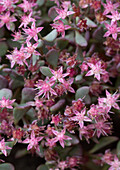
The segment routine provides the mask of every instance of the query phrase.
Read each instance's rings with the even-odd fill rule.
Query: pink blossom
[[[6,149],[13,149],[10,147],[5,145],[5,140],[3,138],[0,142],[0,149],[5,156],[7,156],[7,152]]]
[[[12,100],[6,99],[3,95],[2,100],[0,100],[0,107],[3,108],[13,109],[13,107],[11,105],[14,103],[15,99]]]
[[[14,68],[12,67],[16,64],[15,63],[20,65],[24,65],[24,62],[28,67],[28,64],[26,60],[27,59],[30,57],[26,52],[25,54],[25,50],[23,44],[22,46],[19,51],[16,47],[14,50],[11,55],[6,55],[7,57],[11,62],[11,68]]]
[[[31,138],[29,138],[31,139],[27,138],[22,142],[25,143],[29,143],[28,148],[27,146],[27,150],[29,150],[33,148],[34,148],[39,151],[40,151],[38,142],[42,140],[44,138],[42,137],[35,137],[35,134],[33,130],[31,133]]]
[[[116,41],[117,37],[117,33],[120,32],[120,27],[117,27],[117,22],[115,21],[116,22],[111,22],[111,25],[110,25],[106,23],[105,24],[105,25],[108,30],[104,35],[104,37],[107,37],[112,34],[113,39],[115,39]]]
[[[23,0],[23,3],[19,4],[18,7],[22,8],[24,12],[32,11],[32,7],[33,7],[37,4],[35,3],[26,1],[28,0]]]
[[[59,19],[56,23],[50,24],[53,28],[57,29],[57,32],[62,34],[62,37],[66,36],[65,35],[65,30],[67,30],[71,28],[72,27],[68,25],[64,25],[64,23],[60,20]]]
[[[61,146],[64,148],[64,140],[72,140],[72,138],[68,136],[64,135],[66,130],[64,128],[61,132],[55,131],[57,130],[52,130],[55,136],[56,134],[56,137],[54,138],[52,138],[52,143],[57,143],[55,142],[59,141]]]
[[[107,4],[103,3],[101,4],[103,5],[105,9],[103,15],[105,15],[111,12],[118,7],[119,7],[120,4],[118,3],[113,4],[111,0],[106,0]]]
[[[17,32],[15,30],[14,34],[10,34],[14,37],[13,41],[18,41],[22,39],[23,39],[23,37],[20,30]]]
[[[40,27],[36,28],[35,26],[35,22],[33,22],[31,28],[30,30],[30,28],[26,29],[23,29],[28,36],[27,38],[27,42],[32,38],[36,41],[38,41],[38,37],[37,33],[39,33],[43,28],[44,27]]]
[[[60,119],[60,115],[57,115],[53,116],[52,114],[52,119],[51,123],[54,123],[56,127],[60,122],[62,120]]]
[[[76,121],[77,121],[81,129],[82,127],[83,129],[84,123],[84,121],[91,122],[92,120],[86,116],[85,117],[86,111],[85,107],[81,112],[76,111],[74,112],[76,116],[74,116],[70,118],[69,119],[69,120]]]
[[[63,1],[61,6],[62,6],[63,9],[67,11],[71,4],[71,2],[69,1]]]
[[[62,85],[65,93],[67,93],[67,91],[72,92],[70,93],[75,93],[75,91],[71,86],[72,82],[73,84],[74,79],[72,78],[71,78],[66,81],[65,79]]]
[[[120,162],[117,156],[115,156],[114,159],[115,160],[110,162],[107,164],[111,165],[109,169],[107,170],[120,170]]]
[[[111,123],[109,122],[107,122],[103,120],[99,120],[97,121],[93,124],[88,125],[88,128],[91,129],[95,129],[94,132],[93,137],[95,134],[95,132],[98,138],[102,135],[101,134],[104,136],[108,136],[109,133],[110,135],[111,129]]]
[[[5,10],[8,10],[14,12],[14,8],[13,5],[19,1],[17,0],[1,0],[0,3],[1,4],[2,4]]]
[[[53,75],[50,80],[54,82],[57,80],[62,83],[64,83],[64,77],[68,76],[70,74],[68,73],[62,74],[63,72],[63,67],[62,66],[56,71],[55,71],[52,69],[50,69],[52,74],[53,74]]]
[[[11,23],[17,21],[15,17],[14,16],[10,16],[10,12],[8,11],[4,14],[0,15],[0,21],[1,19],[0,24],[0,28],[3,27],[4,24],[6,24],[7,29],[10,30],[11,28],[10,27]]]
[[[32,16],[32,11],[28,16],[26,15],[21,16],[21,21],[22,21],[19,27],[20,29],[23,25],[24,27],[25,29],[30,22],[35,22],[35,19],[30,17]]]
[[[112,107],[114,107],[116,109],[120,109],[117,103],[116,104],[117,100],[117,99],[120,95],[120,94],[116,94],[117,92],[112,95],[113,94],[110,94],[106,89],[106,94],[107,98],[98,98],[98,102],[100,106],[105,107],[106,107],[107,111],[109,112]]]
[[[32,44],[29,42],[27,42],[27,47],[25,47],[25,51],[29,57],[32,55],[40,55],[38,56],[42,55],[37,51],[35,49],[37,48],[38,44],[39,43]]]
[[[38,80],[37,84],[35,85],[39,91],[37,94],[37,96],[41,96],[43,94],[42,98],[43,97],[45,97],[49,99],[51,93],[51,97],[53,95],[57,95],[57,93],[51,88],[54,84],[54,82],[51,82],[47,76],[46,78],[43,82],[43,80]]]
[[[119,12],[114,10],[115,11],[110,12],[113,14],[111,15],[107,15],[105,16],[109,18],[113,20],[111,21],[114,22],[118,20],[120,20],[120,13]]]
[[[95,78],[98,78],[96,79],[100,81],[100,74],[105,74],[108,72],[106,71],[103,69],[102,70],[102,65],[101,61],[99,61],[95,64],[89,63],[87,63],[88,65],[91,69],[92,70],[88,71],[89,72],[85,75],[88,76],[94,75]]]
[[[69,9],[63,9],[55,8],[57,13],[60,14],[53,20],[55,21],[61,19],[61,18],[64,19],[68,16],[74,14],[76,12],[70,11],[66,11]]]

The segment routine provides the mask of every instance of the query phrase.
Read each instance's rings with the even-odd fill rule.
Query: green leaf
[[[117,155],[120,159],[120,140],[117,144]]]
[[[76,82],[80,82],[83,78],[83,76],[79,74],[79,75],[76,76],[75,79]]]
[[[94,146],[89,152],[92,153],[96,152],[102,148],[112,143],[117,141],[119,139],[117,137],[113,136],[108,136],[106,137],[102,137],[99,141],[99,143]]]
[[[32,56],[32,62],[33,66],[34,66],[39,58],[39,56],[34,54]]]
[[[12,91],[10,89],[4,88],[0,90],[0,100],[1,100],[3,96],[7,99],[11,99],[12,97]]]
[[[12,41],[11,39],[7,39],[7,42],[10,48],[16,47],[19,48],[21,47],[20,43],[16,41]]]
[[[75,54],[76,53],[77,54],[77,58],[76,59],[80,61],[83,61],[84,59],[82,49],[78,44],[77,46]]]
[[[55,68],[57,67],[58,60],[59,56],[59,52],[57,50],[53,49],[51,49],[46,55],[47,62]]]
[[[56,44],[57,42],[57,47],[62,50],[66,48],[69,42],[66,38],[59,38],[58,40],[57,38]]]
[[[39,43],[37,47],[38,48],[42,47],[44,43],[43,40],[39,39],[38,41]]]
[[[13,109],[13,111],[14,121],[16,125],[18,123],[21,118],[22,120],[22,118],[25,114],[31,107],[30,105],[20,105],[16,107]]]
[[[53,75],[51,72],[49,67],[44,66],[40,67],[40,69],[41,73],[45,76],[52,77]]]
[[[85,16],[85,20],[87,20],[87,23],[86,24],[90,27],[94,28],[98,26],[93,22],[93,21],[86,17]]]
[[[6,43],[7,42],[0,42],[0,56],[2,57],[3,56],[7,53],[8,47]]]
[[[88,86],[84,86],[82,87],[81,87],[76,91],[75,98],[77,101],[80,97],[81,99],[84,98],[89,92],[89,87]]]
[[[3,170],[15,170],[14,166],[12,164],[8,163],[2,163],[4,164],[0,164],[0,169]]]
[[[53,112],[58,111],[61,107],[62,109],[65,104],[65,99],[60,99],[62,100],[59,100],[56,104],[51,107],[50,106],[50,111]]]
[[[36,2],[40,8],[41,5],[42,6],[45,2],[45,0],[37,0],[37,2]]]
[[[41,164],[43,165],[38,166],[36,170],[49,170],[47,165]]]
[[[76,43],[82,47],[86,47],[87,46],[87,42],[85,38],[77,31],[75,31],[75,39]]]
[[[0,76],[0,89],[5,88],[8,86],[8,80],[4,77],[1,75]]]
[[[49,34],[44,37],[43,36],[43,40],[45,40],[49,42],[51,42],[55,40],[57,36],[57,34],[58,34],[56,29],[52,30]]]
[[[24,103],[29,101],[33,101],[35,96],[35,94],[36,92],[34,88],[30,88],[26,87],[22,89],[22,96],[21,103]]]

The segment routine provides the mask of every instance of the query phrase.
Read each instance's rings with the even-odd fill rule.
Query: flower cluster
[[[17,156],[28,153],[43,159],[44,165],[40,165],[37,169],[41,169],[41,166],[51,170],[78,169],[92,169],[96,163],[100,169],[120,170],[120,143],[118,139],[120,136],[119,132],[120,110],[119,102],[120,92],[120,4],[119,0],[75,0],[77,1],[62,0],[0,0],[0,92],[0,151],[4,156],[8,156],[16,143],[26,148],[25,153],[21,152],[16,153]],[[118,141],[117,147],[112,143]]]

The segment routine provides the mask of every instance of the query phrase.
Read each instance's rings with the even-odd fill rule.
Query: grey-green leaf
[[[49,170],[47,165],[41,164],[43,165],[38,166],[36,170]]]
[[[57,30],[55,29],[53,30],[49,33],[49,34],[44,37],[43,36],[43,40],[45,40],[49,42],[51,42],[55,40],[57,36]]]
[[[81,87],[76,91],[75,98],[77,101],[80,97],[81,99],[84,98],[89,92],[89,87],[88,86],[84,86],[82,87]]]
[[[10,89],[4,88],[0,90],[0,100],[1,100],[3,96],[7,99],[11,99],[12,97],[12,91]]]
[[[89,152],[91,153],[95,153],[96,152],[102,148],[112,143],[117,141],[119,139],[115,136],[109,136],[105,137],[102,137],[99,141],[99,143],[94,146]]]
[[[46,58],[49,64],[53,66],[55,69],[57,66],[59,56],[59,52],[57,50],[53,49],[52,49],[46,54]]]
[[[2,163],[4,164],[0,164],[0,169],[3,170],[15,170],[14,166],[12,164],[8,163]]]
[[[29,101],[33,101],[35,96],[35,94],[36,92],[34,88],[30,88],[26,87],[22,89],[22,96],[21,103],[24,103]]]
[[[75,31],[75,39],[76,43],[82,47],[86,47],[87,46],[87,42],[85,38],[77,31]]]
[[[41,73],[45,76],[52,77],[53,75],[50,70],[50,68],[45,66],[41,66],[40,69]]]
[[[21,105],[23,106],[18,106],[13,109],[13,113],[15,125],[16,124],[18,123],[21,118],[22,120],[22,118],[25,114],[31,107],[30,105]]]
[[[94,28],[98,26],[93,22],[93,21],[86,17],[84,18],[88,21],[87,22],[86,24],[90,27]]]

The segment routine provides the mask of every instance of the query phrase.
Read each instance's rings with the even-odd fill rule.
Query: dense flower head
[[[72,27],[68,25],[64,25],[64,23],[60,20],[58,20],[58,21],[52,24],[50,24],[51,26],[57,30],[57,32],[62,34],[62,37],[66,36],[65,35],[65,30],[67,30],[71,28]]]
[[[6,99],[3,95],[2,100],[0,100],[0,107],[3,108],[13,109],[13,107],[11,105],[14,103],[15,99],[12,100]]]
[[[77,1],[63,0],[0,0],[0,148],[1,154],[9,155],[10,160],[14,159],[10,153],[10,149],[17,143],[21,143],[24,149],[20,151],[18,146],[18,151],[15,155],[15,159],[27,153],[32,153],[31,161],[37,153],[37,158],[41,160],[43,165],[33,165],[33,169],[44,167],[51,170],[78,169],[94,169],[94,164],[99,169],[120,170],[120,153],[119,128],[120,117],[119,113],[120,109],[119,105],[120,89],[120,4],[119,0],[77,0]],[[25,151],[26,145],[27,143],[27,151]]]
[[[29,150],[33,148],[34,148],[39,151],[39,147],[38,142],[42,140],[44,138],[42,137],[35,137],[35,134],[33,130],[31,133],[31,134],[30,138],[26,138],[23,142],[24,143],[29,143],[28,148],[27,146],[27,150]]]
[[[38,83],[35,85],[39,91],[37,94],[37,96],[41,96],[43,94],[42,98],[43,97],[45,97],[49,99],[51,97],[49,96],[56,95],[57,95],[55,91],[54,92],[54,88],[53,90],[52,87],[54,84],[54,82],[50,81],[51,80],[47,77],[44,81],[42,80],[38,80]]]
[[[10,16],[10,12],[8,10],[5,14],[1,14],[0,17],[0,28],[3,27],[4,24],[6,24],[7,29],[10,30],[11,28],[12,21],[13,22],[17,21],[17,20],[14,16]]]
[[[6,55],[7,57],[11,62],[11,68],[13,68],[15,64],[18,64],[23,66],[24,64],[25,63],[28,67],[28,64],[26,60],[31,56],[29,54],[25,52],[25,49],[23,45],[22,46],[19,51],[17,48],[17,47],[14,49],[11,55]]]
[[[0,142],[0,149],[5,156],[7,156],[7,152],[6,149],[13,149],[10,147],[5,145],[5,139],[2,139]]]

